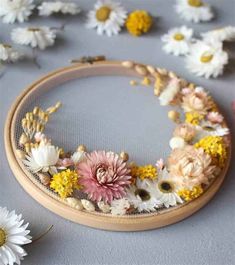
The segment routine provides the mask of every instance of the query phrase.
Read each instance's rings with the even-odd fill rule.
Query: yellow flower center
[[[213,58],[213,54],[212,54],[209,52],[205,52],[201,55],[200,60],[202,63],[209,63]]]
[[[164,193],[170,193],[174,190],[174,186],[173,183],[164,180],[164,181],[159,182],[158,186],[160,190]]]
[[[97,10],[96,13],[96,19],[99,21],[104,22],[109,19],[111,11],[113,11],[107,6],[103,6]]]
[[[143,189],[137,189],[135,192],[136,197],[138,195],[141,199],[143,201],[148,201],[151,197],[148,191],[147,191]]]
[[[41,29],[32,27],[27,29],[29,30],[27,31],[30,31],[34,32],[41,31],[39,30]]]
[[[199,7],[203,5],[203,2],[199,0],[188,0],[188,4],[191,6],[195,7]]]
[[[1,228],[0,229],[0,247],[2,247],[6,242],[6,235],[5,231]]]
[[[185,38],[183,34],[179,33],[177,33],[173,36],[174,40],[179,41],[184,40],[184,38]]]

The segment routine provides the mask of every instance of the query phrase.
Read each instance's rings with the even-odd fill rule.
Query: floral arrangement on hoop
[[[52,113],[56,112],[61,106],[60,102],[45,110],[35,106],[32,112],[28,112],[22,120],[22,134],[19,140],[19,147],[16,151],[18,156],[39,181],[58,196],[65,203],[78,210],[93,211],[116,215],[122,215],[139,213],[158,212],[164,209],[187,203],[203,194],[227,164],[228,157],[229,131],[223,117],[212,99],[204,89],[177,77],[175,73],[151,66],[147,66],[130,61],[124,61],[121,66],[131,68],[144,78],[140,84],[147,86],[153,85],[155,94],[159,99],[161,105],[170,105],[181,108],[184,112],[183,118],[177,110],[169,111],[168,116],[176,125],[172,137],[169,142],[172,151],[166,161],[159,158],[155,164],[139,165],[130,161],[127,152],[116,153],[102,150],[90,151],[82,144],[78,146],[75,152],[66,152],[61,148],[54,146],[51,140],[47,138],[43,131]],[[137,81],[131,80],[130,85],[136,85]]]

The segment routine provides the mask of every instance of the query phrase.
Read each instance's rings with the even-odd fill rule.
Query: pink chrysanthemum
[[[83,191],[88,194],[89,198],[94,201],[98,202],[102,200],[109,203],[114,199],[118,199],[122,198],[125,194],[125,187],[130,184],[130,178],[131,180],[130,171],[128,168],[126,163],[116,154],[111,152],[99,151],[93,151],[92,153],[86,154],[86,159],[78,164],[77,170],[80,177],[79,182],[83,187]]]

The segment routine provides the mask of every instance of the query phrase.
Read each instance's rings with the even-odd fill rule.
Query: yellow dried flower
[[[132,166],[131,170],[131,174],[134,178],[138,177],[142,180],[144,180],[146,178],[152,179],[152,180],[157,178],[157,168],[150,164],[149,165],[141,166],[135,166],[137,165]]]
[[[187,112],[185,115],[185,122],[193,125],[198,125],[199,123],[204,117],[203,115],[198,113],[199,112]]]
[[[185,189],[183,189],[179,191],[178,190],[178,195],[183,198],[186,202],[190,201],[198,197],[203,193],[203,189],[202,189],[201,185],[197,185],[199,186],[195,186],[191,189],[193,190]]]
[[[61,198],[65,198],[69,196],[73,193],[74,189],[79,189],[80,187],[78,184],[78,176],[76,172],[69,169],[64,171],[63,171],[54,175],[50,184],[50,188],[51,188],[60,195]]]
[[[207,136],[203,138],[198,142],[195,145],[196,148],[203,148],[205,152],[211,156],[213,163],[221,168],[223,168],[225,164],[227,156],[227,153],[226,146],[222,137],[220,136]]]
[[[137,10],[130,13],[126,21],[126,27],[130,34],[134,36],[139,36],[143,34],[143,33],[147,33],[150,29],[153,23],[153,20],[150,14],[147,12],[143,10]]]

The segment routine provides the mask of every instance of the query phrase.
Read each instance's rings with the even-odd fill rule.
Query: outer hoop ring
[[[77,64],[54,71],[43,77],[24,90],[17,98],[9,111],[5,125],[4,135],[5,149],[10,167],[16,178],[25,190],[33,198],[46,208],[68,220],[95,228],[116,231],[135,231],[148,230],[161,227],[175,223],[188,217],[197,211],[210,201],[219,189],[223,182],[230,163],[231,155],[231,147],[229,147],[227,163],[222,172],[202,195],[196,199],[188,203],[172,208],[164,210],[159,213],[145,214],[131,216],[113,217],[98,213],[92,213],[83,211],[79,211],[70,207],[54,197],[45,192],[29,178],[29,173],[24,167],[21,161],[17,158],[16,151],[16,147],[14,139],[14,127],[17,121],[16,118],[18,111],[28,96],[36,90],[43,87],[49,89],[57,85],[76,78],[100,75],[116,75],[139,76],[134,70],[123,67],[121,62],[109,61],[97,62],[93,64]]]

